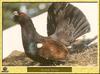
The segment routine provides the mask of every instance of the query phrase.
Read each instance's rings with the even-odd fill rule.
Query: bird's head
[[[24,22],[30,19],[28,15],[23,12],[17,11],[15,11],[13,12],[14,16],[14,20],[16,23],[20,23],[19,24]]]

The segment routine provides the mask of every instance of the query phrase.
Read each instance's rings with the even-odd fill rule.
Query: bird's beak
[[[19,11],[14,11],[13,14],[15,15],[19,15],[18,12]]]

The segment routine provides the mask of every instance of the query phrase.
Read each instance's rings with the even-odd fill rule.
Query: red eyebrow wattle
[[[26,14],[21,12],[20,15],[22,16],[26,15]]]

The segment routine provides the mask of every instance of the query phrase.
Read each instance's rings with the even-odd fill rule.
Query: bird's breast
[[[37,48],[36,43],[32,42],[30,42],[29,45],[28,49],[29,47],[29,51],[28,52],[33,55],[35,55],[37,52]]]

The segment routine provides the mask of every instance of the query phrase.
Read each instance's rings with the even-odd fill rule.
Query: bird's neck
[[[27,37],[28,35],[28,39],[30,37],[32,37],[33,40],[39,40],[37,39],[41,37],[40,36],[37,32],[31,20],[27,21],[25,21],[20,23],[22,31],[22,34]]]

